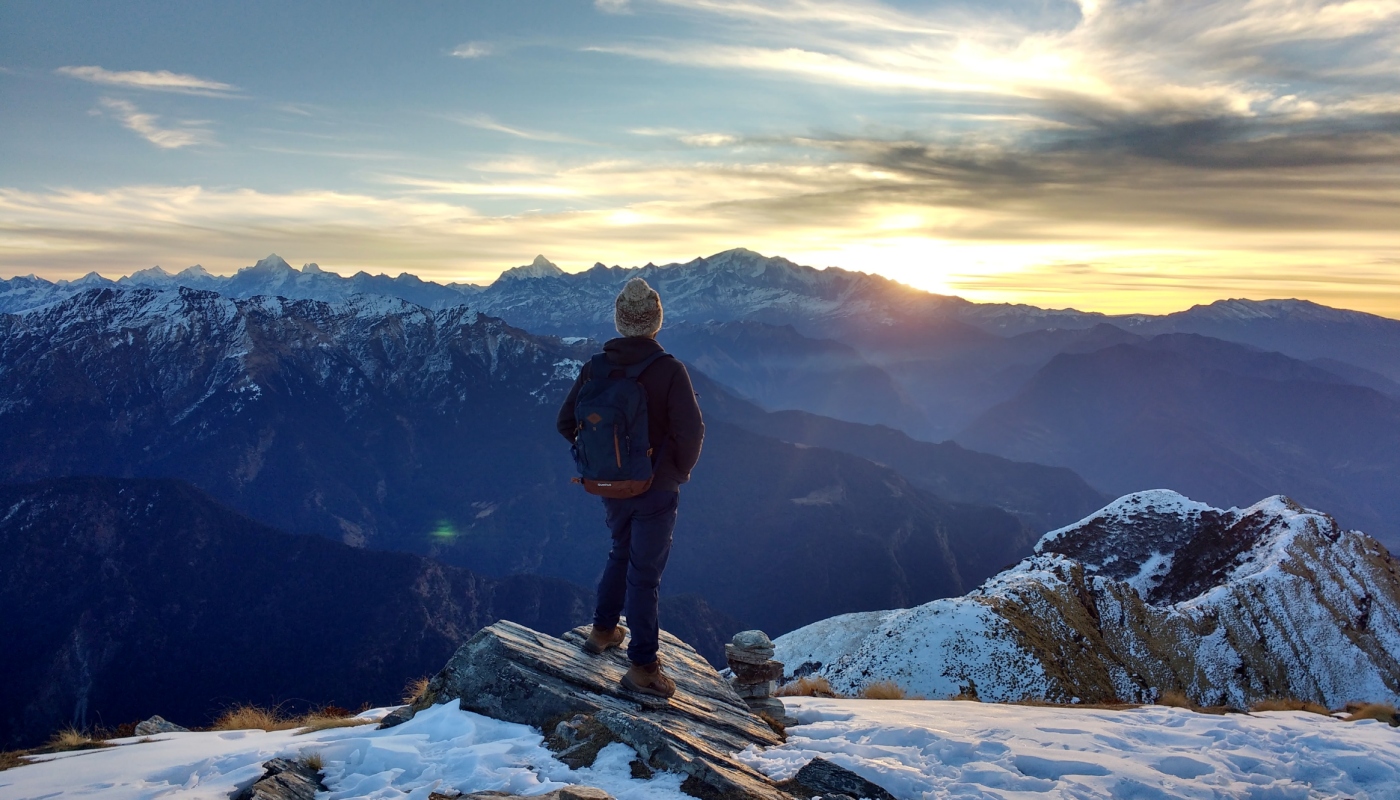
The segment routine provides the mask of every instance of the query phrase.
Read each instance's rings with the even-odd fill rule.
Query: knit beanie
[[[632,278],[625,286],[617,297],[615,303],[615,327],[623,337],[655,337],[662,325],[663,313],[658,293],[642,278]]]

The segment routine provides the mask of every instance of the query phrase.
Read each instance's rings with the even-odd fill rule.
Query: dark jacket
[[[691,381],[685,368],[676,358],[662,358],[650,365],[638,379],[647,397],[649,441],[656,452],[652,487],[673,492],[690,479],[690,474],[700,455],[704,434],[704,424]],[[654,339],[643,337],[614,338],[604,344],[604,352],[612,364],[622,367],[636,363],[663,349]],[[575,403],[582,384],[590,378],[590,362],[586,362],[558,413],[557,429],[571,443],[576,432]]]

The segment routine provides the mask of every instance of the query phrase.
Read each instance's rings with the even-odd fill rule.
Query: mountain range
[[[197,268],[53,283],[29,276],[0,282],[0,470],[8,571],[0,590],[25,610],[2,634],[30,643],[37,660],[0,669],[16,688],[8,730],[47,734],[57,718],[145,713],[114,699],[143,689],[118,673],[167,675],[185,690],[187,720],[211,713],[210,686],[225,680],[229,698],[354,703],[395,692],[419,656],[496,615],[557,631],[585,616],[606,536],[597,502],[568,484],[574,469],[552,424],[555,410],[582,363],[611,332],[612,299],[623,280],[640,274],[660,290],[667,314],[660,341],[690,366],[709,430],[700,466],[686,488],[665,588],[665,623],[714,659],[724,638],[743,625],[784,634],[782,656],[852,689],[883,674],[935,695],[974,688],[985,697],[1147,699],[1174,687],[1212,704],[1283,692],[1330,701],[1347,693],[1394,691],[1394,564],[1382,546],[1348,527],[1400,543],[1400,322],[1295,300],[1228,300],[1167,315],[1109,315],[943,298],[864,273],[814,269],[740,249],[680,264],[565,272],[541,256],[484,287],[291,267],[273,255],[227,278]],[[300,596],[291,573],[352,611],[380,601],[399,632],[354,640],[355,651],[377,654],[336,671],[306,650],[323,632],[294,615],[305,605],[333,631],[353,622]],[[339,694],[315,677],[282,692],[276,675],[248,666],[243,684],[204,663],[203,646],[240,665],[270,627],[288,672],[321,670],[345,687]],[[269,599],[241,618],[212,614],[273,570]],[[1346,677],[1335,686],[1307,673],[1309,663]],[[335,574],[364,587],[364,597],[345,599]],[[233,630],[228,644],[210,643],[215,623]],[[929,678],[927,653],[949,666]]]
[[[1241,707],[1266,698],[1299,698],[1337,708],[1351,701],[1395,702],[1400,694],[1400,573],[1385,548],[1361,532],[1344,530],[1330,517],[1277,495],[1245,508],[1217,509],[1166,490],[1129,494],[1075,524],[1047,534],[1036,546],[1036,554],[961,598],[939,600],[914,608],[835,617],[778,638],[776,656],[797,674],[823,674],[839,691],[854,692],[875,681],[890,680],[911,692],[936,697],[967,694],[985,700],[1047,699],[1060,702],[1154,702],[1170,691],[1182,692],[1196,704]]]
[[[601,566],[603,526],[597,501],[568,484],[573,467],[553,425],[554,412],[592,344],[535,336],[461,306],[433,311],[398,300],[360,296],[342,303],[262,297],[239,301],[204,290],[92,289],[56,304],[0,319],[0,477],[14,483],[74,475],[180,478],[265,524],[299,533],[317,533],[358,547],[412,552],[494,576],[526,572],[592,585]],[[1101,503],[1101,496],[1067,471],[1023,465],[946,446],[915,481],[860,454],[887,429],[847,425],[844,451],[779,439],[764,431],[764,410],[749,406],[738,425],[717,409],[741,403],[697,373],[710,423],[702,467],[685,490],[667,591],[702,594],[720,612],[776,633],[843,611],[901,605],[961,593],[1028,551],[1040,528],[1072,519]],[[778,563],[821,592],[798,596],[772,577]],[[935,495],[940,475],[961,490]]]

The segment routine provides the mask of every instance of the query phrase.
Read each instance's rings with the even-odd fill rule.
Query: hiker
[[[701,452],[705,427],[687,369],[655,340],[664,319],[659,295],[641,278],[631,278],[615,300],[615,328],[621,336],[605,343],[603,352],[584,364],[557,417],[558,431],[571,442],[586,491],[601,496],[613,542],[599,583],[593,626],[584,648],[595,655],[622,644],[628,631],[617,624],[624,610],[631,635],[626,651],[632,666],[620,681],[628,690],[668,698],[675,692],[675,683],[663,672],[658,657],[659,635],[658,606],[660,580],[668,559],[678,511],[679,485],[688,481]]]

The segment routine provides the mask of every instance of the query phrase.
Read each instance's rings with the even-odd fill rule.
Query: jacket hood
[[[608,358],[609,362],[618,366],[627,366],[641,361],[653,354],[665,350],[656,340],[649,337],[622,337],[609,340],[604,345],[603,349]]]

